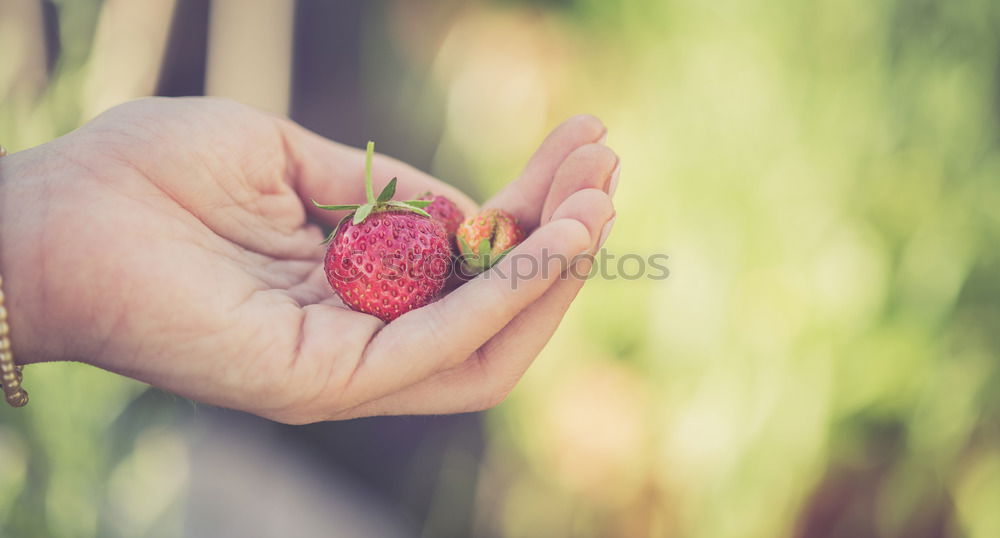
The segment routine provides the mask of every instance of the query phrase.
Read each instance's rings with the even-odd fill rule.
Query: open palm
[[[508,257],[495,269],[508,277],[476,278],[428,306],[412,311],[387,325],[375,317],[349,310],[331,291],[322,272],[322,226],[331,227],[343,214],[312,210],[308,201],[347,203],[363,199],[363,152],[324,140],[290,122],[232,102],[208,99],[148,99],[116,107],[67,137],[16,156],[60,161],[59,171],[44,182],[45,219],[39,219],[42,292],[47,314],[43,326],[53,337],[41,358],[82,360],[203,402],[244,410],[284,422],[297,423],[380,414],[443,413],[484,409],[502,400],[552,334],[583,282],[580,278],[559,278],[566,260],[596,248],[602,229],[614,212],[608,193],[618,157],[598,142],[605,130],[597,120],[583,115],[569,120],[548,136],[521,176],[486,205],[514,212],[531,236],[513,252],[549,265],[548,278],[536,273],[513,286],[509,278],[517,256]],[[377,155],[373,166],[376,190],[395,175],[401,199],[429,190],[447,196],[471,213],[477,206],[458,191],[398,161]]]

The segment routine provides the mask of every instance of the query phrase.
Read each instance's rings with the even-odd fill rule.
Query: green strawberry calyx
[[[360,224],[372,213],[391,210],[401,210],[413,212],[428,218],[432,217],[423,209],[431,204],[432,200],[410,200],[402,201],[392,200],[396,190],[397,178],[393,177],[379,194],[375,197],[372,179],[372,162],[374,151],[374,141],[368,141],[366,150],[365,171],[364,178],[367,203],[359,204],[325,205],[312,200],[315,207],[325,210],[338,211],[348,210],[353,211],[340,221],[327,238],[325,242],[329,242],[343,224],[350,219],[354,225]]]
[[[497,263],[515,247],[512,246],[499,252],[494,252],[491,239],[487,238],[482,238],[474,251],[464,237],[458,236],[457,241],[462,255],[461,259],[466,266],[477,273],[485,271]]]

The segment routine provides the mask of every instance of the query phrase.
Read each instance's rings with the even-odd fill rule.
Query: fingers
[[[551,337],[569,306],[583,285],[590,268],[589,260],[583,261],[552,284],[543,295],[520,313],[497,334],[491,338],[466,360],[456,366],[433,375],[427,379],[392,394],[345,411],[338,418],[345,418],[385,414],[438,414],[476,411],[494,406],[506,396]],[[570,196],[553,216],[556,222],[569,219],[588,223],[588,233],[593,239],[593,249],[604,225],[615,214],[609,195],[598,189],[585,189]]]
[[[501,208],[512,213],[527,231],[534,229],[541,222],[541,213],[557,171],[570,154],[585,144],[598,143],[606,134],[605,126],[596,118],[588,115],[580,115],[569,119],[555,129],[544,141],[530,160],[519,178],[509,184],[483,207]]]
[[[363,202],[365,198],[364,179],[364,151],[332,142],[289,121],[278,119],[278,125],[284,140],[288,162],[286,174],[312,217],[329,226],[335,225],[346,213],[320,210],[313,207],[312,199],[324,204],[346,204]],[[379,192],[394,177],[398,178],[396,199],[411,199],[427,191],[446,196],[453,201],[466,213],[476,212],[477,205],[460,191],[402,162],[377,153],[373,160],[372,174],[375,193]]]
[[[567,311],[589,276],[594,259],[590,255],[579,257],[559,281],[554,284],[545,294],[526,309],[483,347],[479,356],[481,365],[472,371],[486,378],[478,380],[481,391],[472,399],[461,403],[465,405],[492,407],[508,394],[555,332]],[[572,194],[553,215],[554,219],[577,218],[585,214],[601,215],[603,222],[592,233],[599,241],[605,224],[615,217],[615,212],[611,199],[603,190],[585,189]],[[591,254],[601,246],[595,240],[587,254]]]

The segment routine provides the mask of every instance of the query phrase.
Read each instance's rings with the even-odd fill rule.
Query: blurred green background
[[[751,0],[610,0],[325,3],[352,17],[324,19],[318,2],[0,0],[0,140],[13,151],[46,142],[121,100],[152,94],[220,94],[285,114],[347,144],[374,137],[386,152],[414,162],[482,199],[513,177],[547,131],[570,114],[589,111],[603,119],[623,164],[616,229],[606,248],[613,254],[669,254],[669,280],[593,279],[555,337],[507,402],[485,415],[484,446],[473,453],[446,445],[429,448],[443,458],[424,492],[430,503],[414,534],[498,536],[863,537],[1000,537],[1000,106],[1000,4],[987,0]],[[0,410],[0,536],[171,536],[185,532],[192,470],[199,459],[185,427],[203,411],[128,380],[74,363],[31,366],[24,377],[33,401],[25,410]],[[331,27],[327,41],[302,42],[300,29]],[[453,483],[472,480],[468,498],[457,504]],[[469,526],[457,531],[447,522],[461,507]],[[349,89],[324,102],[325,87]]]

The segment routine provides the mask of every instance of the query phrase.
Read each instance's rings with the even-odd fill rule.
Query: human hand
[[[308,200],[343,203],[363,199],[363,152],[327,141],[289,122],[228,101],[197,99],[144,99],[114,108],[73,133],[42,146],[0,159],[0,274],[5,275],[15,354],[20,363],[77,359],[199,401],[242,410],[291,424],[385,414],[451,413],[486,409],[502,400],[548,340],[584,281],[571,275],[560,276],[560,263],[597,248],[604,226],[615,214],[608,192],[619,159],[598,141],[605,132],[599,121],[585,115],[568,120],[547,138],[520,177],[485,205],[513,212],[530,236],[484,278],[483,274],[437,301],[386,324],[374,317],[347,309],[327,284],[322,267],[321,224],[331,228],[343,214],[314,210]],[[427,190],[450,197],[471,215],[477,206],[460,192],[398,161],[378,155],[373,165],[377,191],[391,176],[399,177],[398,196],[405,199]],[[514,263],[528,258],[547,265],[548,279],[538,271],[512,285]],[[585,259],[576,274],[590,270]]]

